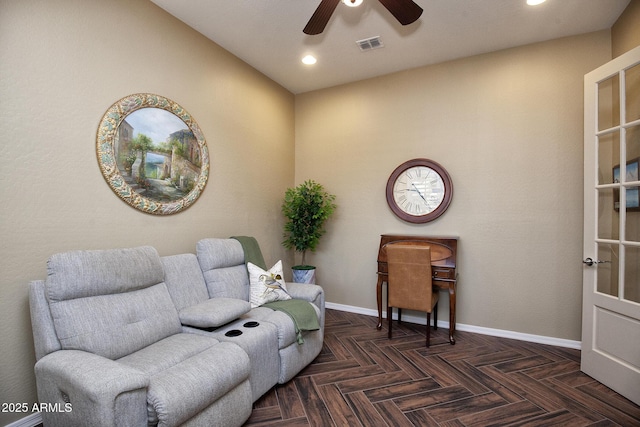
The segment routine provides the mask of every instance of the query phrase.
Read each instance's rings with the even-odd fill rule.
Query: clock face
[[[444,199],[445,190],[442,178],[432,169],[425,166],[417,166],[405,170],[396,178],[393,188],[393,197],[396,204],[405,212],[410,215],[419,216],[432,212],[441,204]]]
[[[452,194],[452,185],[448,173],[439,164],[427,159],[414,159],[400,165],[391,175],[387,184],[387,200],[390,207],[397,216],[406,221],[416,223],[422,223],[431,221],[444,213],[450,203]]]

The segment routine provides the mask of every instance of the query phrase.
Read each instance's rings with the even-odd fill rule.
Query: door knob
[[[605,261],[599,260],[595,261],[591,258],[589,257],[585,259],[582,262],[588,266],[591,266],[595,264],[607,263],[611,263],[611,261]]]

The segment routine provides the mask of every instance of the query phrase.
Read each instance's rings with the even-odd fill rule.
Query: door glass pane
[[[626,139],[627,159],[631,160],[636,159],[640,157],[640,126],[633,127],[627,128],[626,133]]]
[[[638,216],[633,214],[640,210],[639,191],[639,187],[630,187],[626,189],[626,199],[627,221],[627,229],[630,230],[633,223],[639,222]],[[628,237],[627,240],[631,240]]]
[[[625,245],[624,286],[624,299],[640,303],[640,247]],[[626,206],[625,239],[631,242],[640,242],[640,186],[634,185],[626,188]],[[640,119],[640,63],[625,71],[625,91],[626,121],[628,122]],[[626,149],[627,167],[624,182],[629,183],[635,183],[639,180],[640,140],[640,125],[626,129]]]
[[[618,297],[618,257],[617,255],[618,245],[598,244],[598,260],[607,262],[597,264],[597,292]]]
[[[625,75],[626,109],[626,122],[629,122],[640,119],[640,64],[639,64],[627,70]]]
[[[640,242],[640,204],[639,200],[640,192],[640,187],[631,187],[626,189],[626,210],[625,233],[625,240],[633,242]]]
[[[616,75],[605,80],[598,84],[598,130],[608,129],[612,127],[620,125],[619,117],[620,115],[619,104],[619,77],[617,73]]]
[[[624,299],[636,302],[640,302],[640,247],[625,246],[625,282]]]
[[[618,195],[619,190],[610,188],[598,189],[598,233],[597,237],[600,239],[615,240],[619,240],[619,211],[614,207],[619,206]]]
[[[614,169],[614,165],[618,165],[620,160],[620,132],[618,131],[612,133],[600,136],[598,140],[598,184],[608,184],[613,183],[615,178],[613,175]]]

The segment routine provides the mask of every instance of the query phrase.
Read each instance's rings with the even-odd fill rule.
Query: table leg
[[[382,285],[383,281],[381,277],[378,277],[376,291],[377,300],[378,320],[377,329],[381,329],[382,325]]]
[[[456,295],[455,284],[449,287],[449,306],[450,304],[449,311],[449,340],[452,345],[455,344],[455,339],[454,335],[455,331],[456,313]]]

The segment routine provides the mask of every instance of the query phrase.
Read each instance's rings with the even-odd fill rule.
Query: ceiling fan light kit
[[[312,65],[316,63],[317,61],[317,60],[314,56],[309,54],[309,55],[304,56],[301,61],[305,64],[308,65]]]
[[[413,23],[421,16],[423,9],[411,0],[377,0],[403,25],[407,25]],[[339,0],[322,0],[303,30],[304,34],[315,35],[322,33],[336,8],[341,1]],[[341,0],[344,4],[353,7],[357,6],[362,3],[362,0]]]
[[[363,0],[342,0],[342,2],[346,5],[350,7],[356,7],[360,6],[363,2]]]

